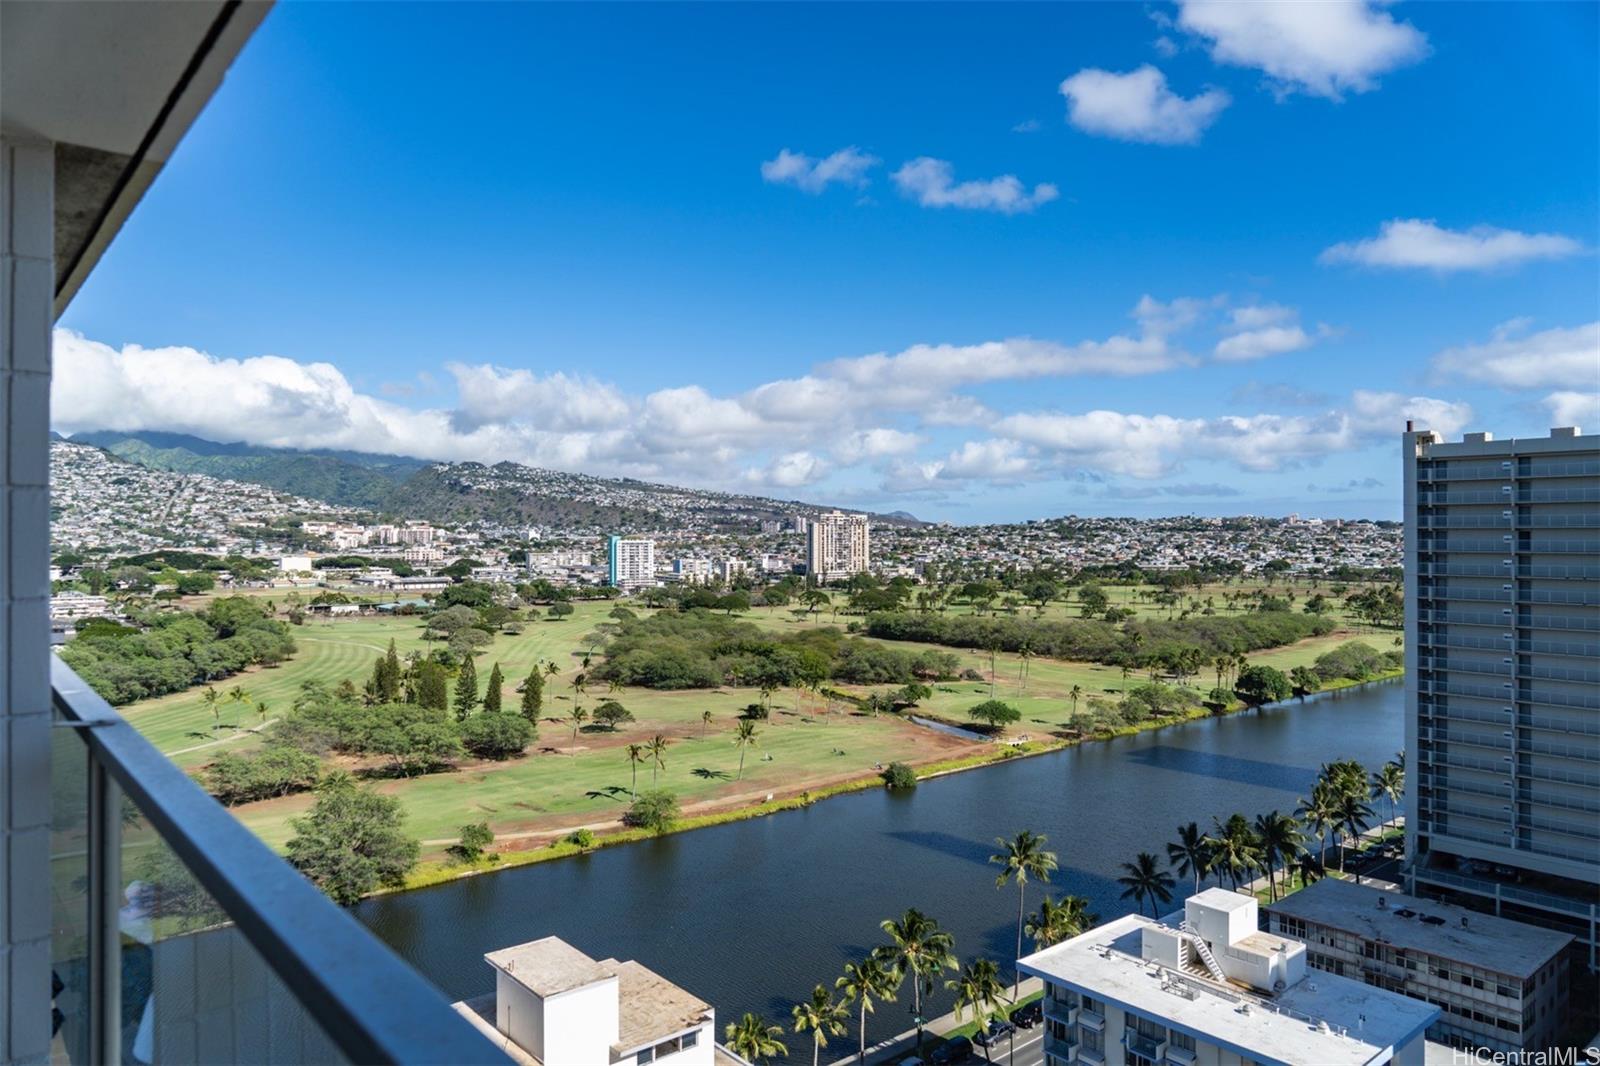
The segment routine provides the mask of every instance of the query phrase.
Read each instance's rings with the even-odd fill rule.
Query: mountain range
[[[777,521],[827,508],[818,504],[665,485],[624,478],[601,478],[503,462],[491,465],[474,462],[443,463],[409,457],[339,450],[274,448],[237,442],[221,443],[183,434],[151,431],[89,431],[69,438],[150,468],[259,484],[300,496],[390,516],[441,522],[481,521],[512,526],[540,526],[571,532],[654,528],[747,531],[765,521]],[[902,525],[921,523],[904,511],[871,517],[877,522]]]

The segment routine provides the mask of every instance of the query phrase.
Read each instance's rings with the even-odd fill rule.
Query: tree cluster
[[[141,627],[88,627],[61,650],[62,659],[108,702],[118,705],[177,691],[228,676],[251,665],[276,665],[297,650],[286,624],[270,618],[265,608],[252,599],[237,596],[218,599],[202,611],[152,611],[135,618]]]

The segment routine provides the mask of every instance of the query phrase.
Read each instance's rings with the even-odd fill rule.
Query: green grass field
[[[611,824],[627,806],[633,779],[623,748],[660,732],[672,741],[657,783],[675,793],[689,813],[727,809],[861,777],[894,760],[924,764],[980,750],[983,746],[923,729],[891,715],[870,717],[839,701],[831,704],[785,689],[772,698],[772,719],[759,725],[759,745],[746,753],[742,776],[731,735],[738,712],[760,696],[751,688],[672,692],[592,689],[581,697],[586,707],[614,697],[639,719],[615,733],[589,728],[573,737],[570,724],[559,721],[569,707],[587,636],[606,616],[612,604],[591,602],[561,621],[530,621],[519,635],[499,635],[478,659],[480,680],[499,661],[508,683],[503,698],[508,711],[519,704],[515,687],[539,662],[554,661],[560,672],[547,680],[539,739],[527,757],[502,763],[468,763],[453,772],[381,781],[376,787],[404,798],[410,833],[426,841],[425,855],[437,856],[467,822],[488,821],[503,843],[537,844],[559,829]],[[363,683],[392,638],[401,654],[426,647],[420,617],[313,620],[293,630],[300,651],[281,667],[252,670],[218,683],[218,725],[198,689],[123,707],[125,716],[178,764],[193,772],[223,751],[248,749],[261,744],[254,702],[265,702],[267,723],[287,712],[304,681]],[[999,654],[993,660],[993,694],[1021,708],[1024,718],[1011,733],[1037,736],[1062,727],[1072,711],[1071,689],[1081,687],[1080,703],[1117,700],[1125,683],[1120,668],[1032,657],[1026,665],[1015,655]],[[986,680],[938,684],[924,711],[955,720],[990,694],[990,657],[984,652],[954,649],[963,666],[979,671]],[[309,807],[313,797],[302,795],[235,808],[242,822],[279,848],[293,835],[289,820]],[[1291,669],[1350,639],[1365,639],[1382,651],[1392,646],[1393,635],[1343,632],[1251,656],[1251,661]],[[827,611],[798,619],[787,609],[761,609],[744,616],[762,627],[780,631],[835,624]],[[651,767],[639,766],[639,788],[651,787]],[[248,693],[248,704],[227,698],[235,685]],[[1204,673],[1190,683],[1209,689],[1214,680]],[[707,709],[714,717],[708,728],[700,719]]]

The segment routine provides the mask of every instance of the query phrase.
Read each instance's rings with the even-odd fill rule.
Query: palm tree
[[[1058,868],[1057,855],[1044,849],[1047,837],[1023,829],[1014,839],[996,838],[996,844],[1001,850],[990,856],[990,862],[1002,866],[1002,872],[996,877],[996,888],[1003,887],[1014,878],[1019,891],[1017,919],[1016,958],[1021,958],[1024,919],[1026,886],[1030,876],[1048,884],[1051,872]],[[1016,970],[1013,998],[1017,996],[1020,986],[1020,970]]]
[[[792,1009],[794,1031],[797,1035],[809,1029],[813,1032],[813,1066],[818,1066],[821,1048],[827,1045],[827,1036],[832,1035],[843,1035],[847,1032],[848,1004],[843,1000],[836,1000],[824,985],[819,984],[814,987],[809,1003],[795,1005]]]
[[[1126,872],[1125,876],[1117,878],[1118,882],[1126,887],[1120,898],[1135,898],[1141,914],[1144,899],[1149,899],[1152,909],[1152,916],[1157,916],[1157,903],[1170,903],[1174,881],[1172,875],[1159,867],[1157,857],[1151,853],[1140,852],[1133,863],[1123,863],[1122,867]]]
[[[652,773],[652,787],[655,786],[657,770],[664,770],[665,765],[664,754],[671,742],[663,735],[657,734],[645,745],[645,751],[653,762]]]
[[[728,1023],[725,1029],[725,1042],[728,1048],[752,1063],[766,1063],[776,1056],[788,1056],[787,1046],[778,1039],[783,1033],[783,1027],[769,1023],[759,1015],[746,1012],[738,1023]]]
[[[1312,789],[1310,796],[1302,800],[1295,813],[1307,827],[1317,845],[1317,858],[1319,862],[1325,861],[1328,832],[1338,824],[1337,794],[1327,781],[1319,781]]]
[[[1078,684],[1074,684],[1069,691],[1068,695],[1071,702],[1073,716],[1076,716],[1078,709],[1079,702],[1084,693],[1083,687]]]
[[[1166,845],[1169,863],[1176,868],[1180,876],[1193,876],[1194,892],[1198,894],[1203,879],[1210,871],[1212,859],[1211,850],[1203,834],[1195,821],[1177,827],[1178,839]]]
[[[235,685],[229,690],[228,697],[230,702],[236,705],[241,705],[248,704],[251,698],[249,693],[241,686]],[[234,726],[237,728],[237,718]]]
[[[937,922],[912,907],[906,911],[899,921],[885,919],[880,925],[891,940],[888,951],[897,968],[909,975],[912,981],[913,1011],[916,1028],[916,1050],[920,1052],[924,1021],[921,1010],[921,1001],[924,991],[931,993],[938,973],[944,969],[955,970],[958,965],[954,955],[952,935],[940,928]]]
[[[212,733],[220,726],[220,712],[218,706],[218,696],[215,689],[208,686],[202,696],[202,700],[213,717]]]
[[[568,719],[572,725],[572,741],[575,746],[578,731],[580,727],[589,717],[588,711],[575,703],[567,715]]]
[[[975,960],[962,970],[958,977],[945,981],[945,987],[956,992],[954,1015],[958,1023],[963,1020],[964,1009],[970,1007],[981,1030],[986,1015],[1003,1007],[1004,989],[998,978],[998,967],[992,960],[979,958]],[[984,1046],[986,1061],[993,1062],[989,1048]]]
[[[1232,887],[1238,888],[1240,874],[1246,874],[1260,863],[1260,848],[1249,823],[1242,814],[1235,813],[1224,823],[1214,819],[1214,832],[1204,839],[1209,852],[1211,869],[1227,870]]]
[[[842,991],[845,1001],[857,1003],[859,1012],[859,1040],[858,1061],[864,1063],[866,1043],[866,1015],[874,1011],[874,1000],[881,1002],[894,1002],[902,976],[898,969],[887,963],[879,950],[869,954],[861,964],[845,963],[843,975],[836,980],[835,987]]]
[[[747,719],[739,722],[735,735],[734,741],[739,750],[739,767],[736,780],[742,779],[742,769],[747,748],[757,746],[757,732],[753,722]]]
[[[1040,910],[1028,920],[1024,930],[1034,942],[1037,949],[1043,949],[1080,934],[1097,923],[1097,917],[1087,911],[1088,901],[1085,897],[1066,895],[1058,903],[1047,896],[1041,902]]]
[[[648,758],[645,748],[638,744],[629,744],[626,748],[626,756],[630,764],[632,773],[632,798],[637,800],[637,766]]]
[[[1391,761],[1384,764],[1382,768],[1372,774],[1370,784],[1370,795],[1373,800],[1385,799],[1390,805],[1390,817],[1384,823],[1386,827],[1394,823],[1397,817],[1397,806],[1404,793],[1405,773],[1402,763]]]
[[[545,664],[545,671],[546,675],[552,677],[559,673],[559,666],[552,660]]]
[[[1334,808],[1336,829],[1340,830],[1337,841],[1339,845],[1340,873],[1344,873],[1346,841],[1352,844],[1359,843],[1361,835],[1370,824],[1373,817],[1373,809],[1365,802],[1365,793],[1352,793],[1347,791],[1341,793]],[[1359,868],[1356,872],[1356,883],[1360,883]]]
[[[701,713],[702,729],[702,738],[706,730],[713,719],[712,711],[706,709]]]
[[[1303,850],[1304,836],[1296,819],[1291,815],[1273,809],[1270,813],[1256,816],[1254,828],[1269,881],[1269,900],[1276,900],[1275,870],[1280,859],[1287,872]]]

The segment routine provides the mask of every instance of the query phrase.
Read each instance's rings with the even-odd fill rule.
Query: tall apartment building
[[[1456,444],[1408,427],[1404,440],[1407,823],[1407,890],[1573,934],[1594,970],[1600,898],[1600,437],[1558,428],[1545,438],[1496,441],[1487,433],[1469,434]]]
[[[627,591],[651,587],[656,584],[655,545],[653,541],[645,538],[625,538],[618,535],[608,537],[608,583],[614,587]]]
[[[869,525],[866,515],[834,511],[820,514],[807,525],[807,573],[822,582],[845,579],[869,569]]]

